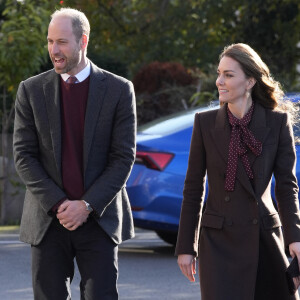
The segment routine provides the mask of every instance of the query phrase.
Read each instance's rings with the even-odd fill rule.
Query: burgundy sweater
[[[61,108],[62,142],[62,178],[64,190],[70,200],[79,200],[84,193],[83,170],[83,150],[84,124],[88,93],[90,76],[82,82],[74,84],[70,84],[61,79]]]

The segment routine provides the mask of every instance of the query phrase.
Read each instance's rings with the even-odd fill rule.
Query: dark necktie
[[[256,156],[260,155],[262,151],[262,144],[260,141],[256,140],[252,132],[247,127],[251,120],[252,115],[254,108],[254,102],[249,111],[243,118],[239,120],[232,114],[227,105],[227,110],[229,121],[232,127],[231,136],[229,147],[229,153],[226,173],[225,190],[228,191],[233,191],[235,185],[237,166],[238,162],[238,158],[241,158],[243,164],[246,172],[249,178],[253,180],[253,174],[248,158],[247,154],[248,148]]]
[[[72,84],[76,83],[77,79],[76,76],[70,76],[67,80],[66,82],[70,84]]]

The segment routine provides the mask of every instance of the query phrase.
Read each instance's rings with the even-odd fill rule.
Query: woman
[[[281,102],[283,93],[278,82],[273,80],[267,67],[252,48],[244,44],[234,44],[225,48],[220,57],[216,83],[221,104],[220,109],[196,114],[191,144],[188,168],[184,187],[182,208],[176,252],[180,269],[189,280],[193,282],[196,268],[195,257],[199,255],[199,274],[202,300],[273,300],[298,299],[298,295],[289,295],[285,271],[289,263],[285,253],[285,246],[289,247],[290,255],[297,256],[300,263],[300,225],[298,191],[297,181],[294,173],[295,161],[295,149],[290,117],[293,113],[292,105]],[[276,180],[275,191],[279,215],[274,207],[270,192],[272,173]],[[203,205],[205,181],[206,174],[209,188],[205,211],[201,217]]]

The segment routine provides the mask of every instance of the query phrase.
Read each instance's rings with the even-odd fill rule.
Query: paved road
[[[181,274],[177,266],[176,259],[174,256],[174,248],[160,240],[155,233],[138,229],[135,238],[122,244],[119,251],[119,269],[120,273],[118,285],[120,296],[120,300],[142,300],[146,299],[159,300],[175,300],[179,299],[194,300],[200,300],[199,283],[190,283]],[[30,248],[28,245],[18,242],[18,234],[0,234],[0,300],[33,300],[32,294],[30,268]],[[72,299],[79,300],[79,275],[77,269],[76,271],[72,285]]]

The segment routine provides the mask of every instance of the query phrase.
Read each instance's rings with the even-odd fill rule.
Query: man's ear
[[[88,41],[87,35],[83,34],[81,40],[80,44],[81,42],[81,47],[84,49],[87,47]]]

